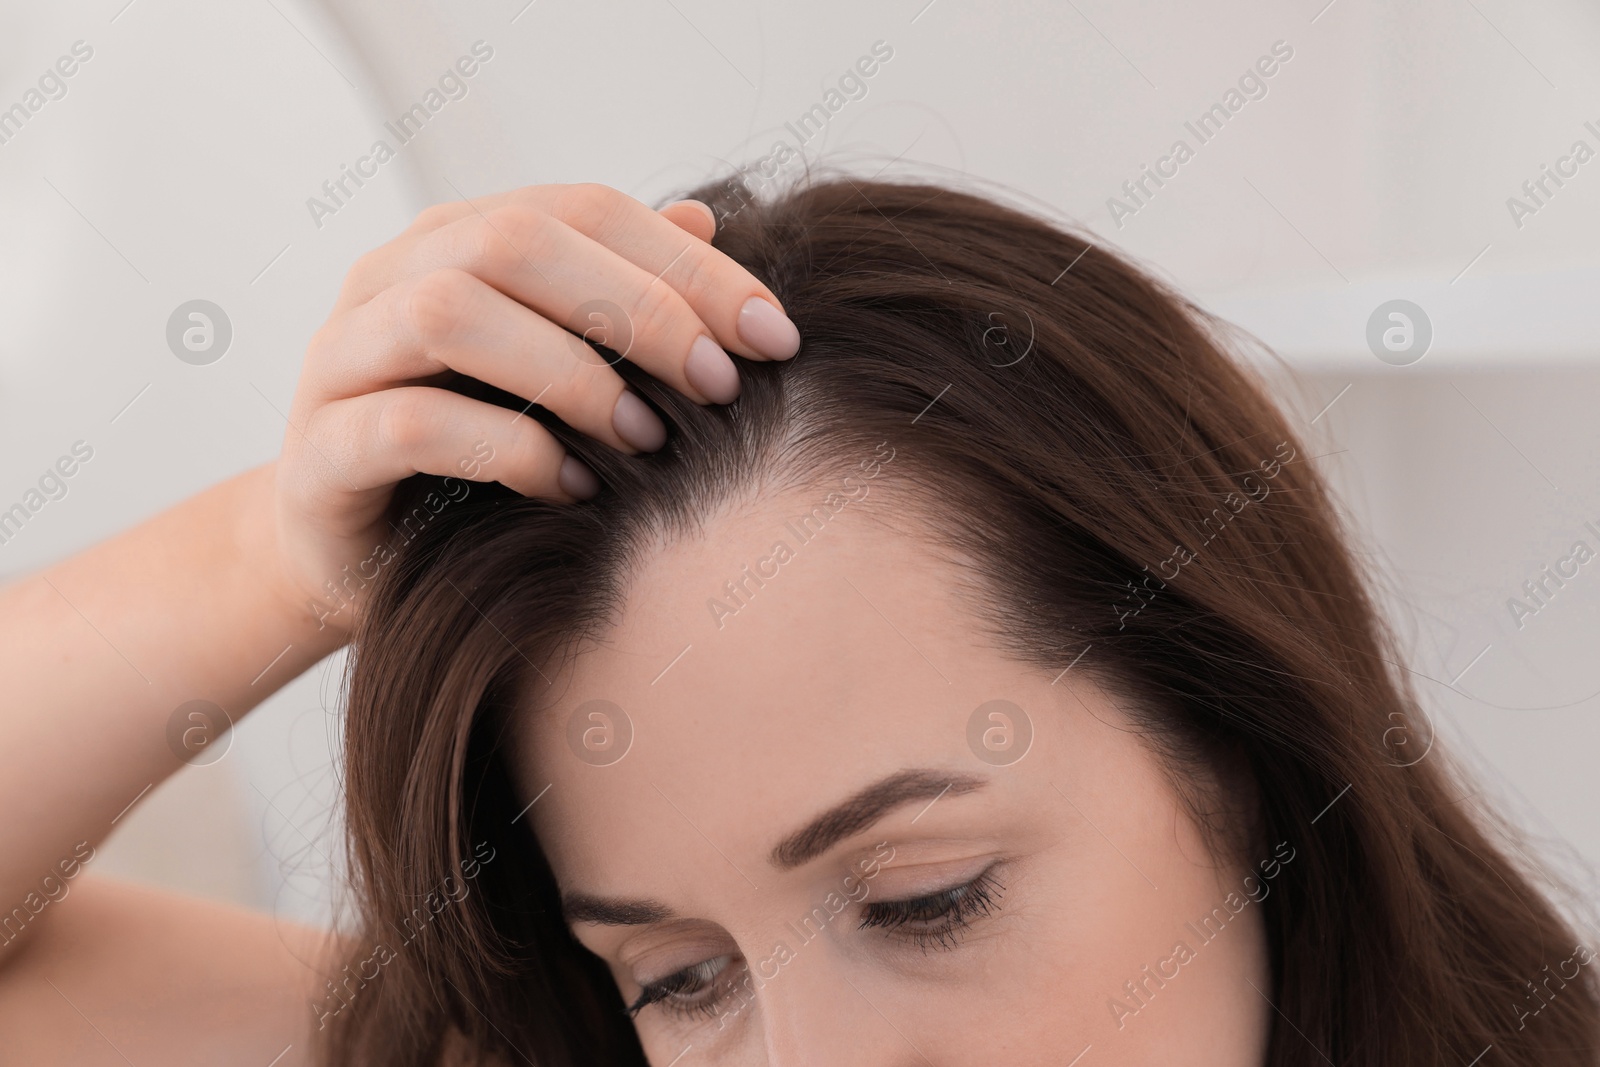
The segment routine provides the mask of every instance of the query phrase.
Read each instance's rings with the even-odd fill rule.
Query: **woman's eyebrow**
[[[581,923],[592,923],[617,926],[639,926],[662,922],[674,917],[674,913],[668,908],[654,901],[606,898],[574,893],[562,896],[562,916],[569,925]]]
[[[769,863],[780,870],[793,869],[821,855],[838,842],[862,831],[898,807],[918,800],[935,799],[947,793],[959,795],[980,789],[987,784],[987,778],[930,769],[908,769],[888,776],[850,796],[777,844],[769,855]]]
[[[896,808],[920,800],[935,800],[947,793],[961,795],[987,786],[987,778],[930,769],[909,769],[892,774],[848,797],[781,841],[769,854],[769,862],[780,870],[791,870],[821,855],[838,842],[864,830]],[[574,893],[562,896],[562,915],[568,924],[589,923],[617,926],[643,926],[674,919],[675,913],[664,905],[648,899],[607,898]]]

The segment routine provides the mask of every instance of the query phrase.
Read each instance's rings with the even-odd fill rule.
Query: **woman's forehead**
[[[926,542],[869,519],[862,510],[843,507],[819,525],[813,499],[791,495],[709,520],[702,535],[663,546],[633,571],[618,619],[565,662],[547,688],[555,696],[536,728],[551,737],[565,733],[571,713],[592,702],[607,702],[645,725],[669,721],[678,735],[697,728],[772,743],[834,727],[863,733],[868,708],[874,725],[890,728],[898,715],[909,724],[925,723],[930,705],[998,698],[1026,669],[987,641],[963,598],[961,573]]]
[[[1095,742],[1072,736],[1070,723],[1085,718],[1102,731],[1120,718],[1108,699],[1084,679],[1022,664],[986,639],[965,604],[950,566],[922,543],[846,512],[804,541],[784,528],[782,516],[794,506],[778,502],[772,509],[719,518],[704,537],[670,546],[639,569],[619,624],[590,643],[551,680],[552,699],[529,723],[518,753],[527,800],[543,797],[533,819],[554,859],[579,850],[603,827],[608,849],[631,849],[640,855],[709,833],[725,848],[759,856],[773,833],[852,790],[902,768],[918,767],[984,775],[1002,771],[1042,792],[1072,761],[1092,758]],[[783,561],[761,562],[774,542],[792,549]]]

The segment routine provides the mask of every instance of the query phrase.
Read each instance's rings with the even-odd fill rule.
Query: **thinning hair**
[[[1019,660],[1058,670],[1091,643],[1083,668],[1130,705],[1175,769],[1241,767],[1258,801],[1252,841],[1294,843],[1295,867],[1259,905],[1271,962],[1269,1066],[1466,1064],[1492,1044],[1495,1064],[1593,1064],[1600,1004],[1590,973],[1568,979],[1534,1024],[1519,1028],[1515,1007],[1547,966],[1571,955],[1577,936],[1537,872],[1513,862],[1498,829],[1461,807],[1443,752],[1410,764],[1395,747],[1416,706],[1323,481],[1261,384],[1226,347],[1227,330],[1131,262],[1062,226],[996,200],[932,183],[814,177],[762,200],[736,179],[689,192],[724,216],[713,243],[773,289],[800,330],[802,349],[790,362],[742,362],[743,394],[730,406],[699,406],[623,359],[616,370],[672,427],[661,452],[628,457],[571,429],[542,407],[532,410],[606,485],[591,501],[559,506],[483,485],[427,523],[377,579],[350,656],[344,765],[351,869],[370,943],[484,843],[495,851],[463,901],[445,910],[330,1022],[326,1054],[335,1065],[436,1063],[447,1041],[508,1063],[626,1065],[646,1062],[610,973],[565,927],[555,881],[521,808],[502,741],[515,716],[526,715],[531,671],[555,674],[560,658],[614,615],[632,568],[665,539],[692,531],[710,508],[779,486],[827,485],[886,440],[896,455],[887,476],[929,537],[971,559],[992,605],[981,619]],[[396,495],[400,514],[441,482],[418,475]],[[520,410],[527,402],[465,380],[458,387]]]

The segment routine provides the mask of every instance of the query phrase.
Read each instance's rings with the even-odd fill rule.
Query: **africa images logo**
[[[397,146],[404,146],[420,134],[425,125],[450,102],[465,98],[470,90],[469,82],[494,55],[494,49],[481,39],[471,45],[470,54],[461,56],[438,77],[436,87],[429,87],[418,101],[392,121],[383,125],[393,137],[395,144],[384,138],[376,139],[366,153],[355,160],[353,165],[341,164],[339,174],[321,184],[322,196],[308,197],[306,205],[316,229],[322,229],[324,217],[337,214],[369,180],[378,176],[380,167],[398,155]]]

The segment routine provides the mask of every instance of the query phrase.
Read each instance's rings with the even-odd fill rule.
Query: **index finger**
[[[561,221],[675,289],[724,349],[752,360],[786,360],[800,350],[800,333],[784,312],[778,296],[727,254],[689,234],[649,206],[617,189],[591,182],[566,186],[529,186],[463,203],[436,206],[422,213],[413,229],[435,229],[470,213],[485,213],[508,203],[525,203]]]
[[[776,295],[747,269],[710,244],[696,238],[642,202],[614,188],[594,183],[536,186],[517,191],[511,198],[537,207],[661,280],[681,295],[725,350],[750,359],[789,359],[799,350],[799,332],[785,313]]]

